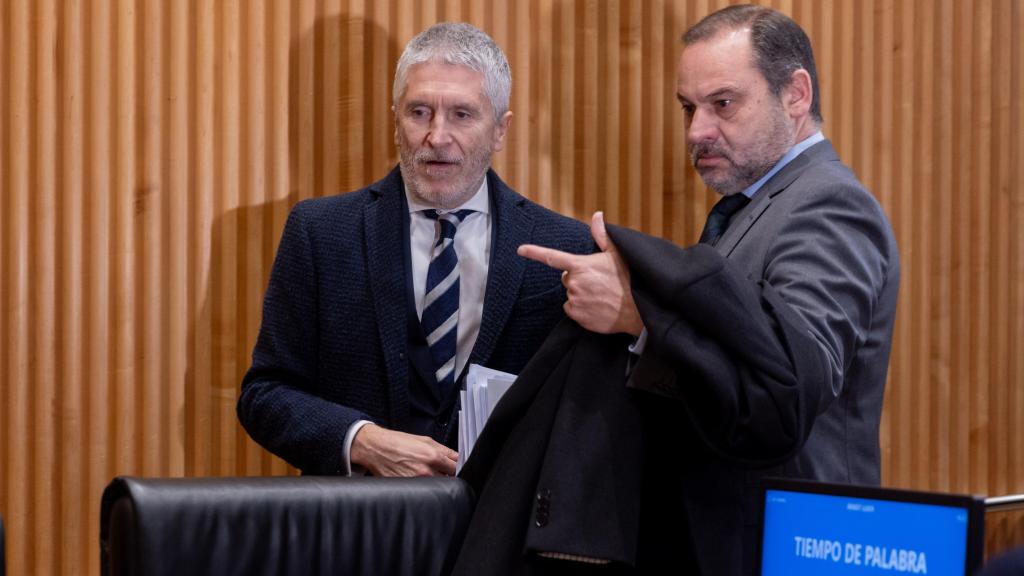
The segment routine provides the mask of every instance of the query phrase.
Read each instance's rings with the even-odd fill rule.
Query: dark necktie
[[[421,323],[436,370],[435,374],[442,398],[446,397],[454,387],[456,358],[459,297],[459,277],[458,258],[454,245],[454,237],[459,223],[474,211],[466,209],[440,214],[434,209],[423,212],[430,218],[437,220],[439,233],[433,247],[430,264],[428,268]]]
[[[703,231],[699,239],[699,243],[715,245],[728,226],[732,216],[746,205],[751,199],[741,193],[724,196],[717,202],[709,214]]]

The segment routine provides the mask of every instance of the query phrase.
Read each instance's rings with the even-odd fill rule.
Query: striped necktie
[[[427,217],[437,220],[439,233],[433,247],[430,264],[428,268],[421,324],[436,369],[435,376],[443,399],[454,389],[456,359],[459,298],[459,276],[458,257],[453,243],[458,224],[474,211],[466,209],[446,213],[430,210],[423,212]]]
[[[735,193],[721,198],[712,209],[707,218],[705,226],[698,243],[715,245],[728,226],[732,216],[750,202],[750,198],[741,193]]]

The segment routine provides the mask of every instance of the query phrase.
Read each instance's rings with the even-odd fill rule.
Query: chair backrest
[[[140,574],[237,575],[250,574],[437,574],[445,570],[445,563],[454,561],[472,513],[473,501],[469,487],[458,478],[413,478],[409,479],[310,477],[150,479],[118,477],[108,485],[102,497],[100,534],[102,574]]]

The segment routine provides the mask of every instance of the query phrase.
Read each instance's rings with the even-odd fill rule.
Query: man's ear
[[[496,124],[494,133],[495,137],[492,149],[497,152],[503,149],[505,144],[505,137],[511,122],[513,114],[511,111],[506,111],[498,121]]]
[[[393,104],[390,108],[393,117],[394,127],[394,141],[396,146],[400,145],[399,140],[398,117],[397,115],[396,109]]]
[[[800,118],[809,114],[813,98],[813,89],[809,73],[804,69],[798,69],[791,74],[789,83],[783,90],[782,99],[783,104],[786,110],[792,118]]]

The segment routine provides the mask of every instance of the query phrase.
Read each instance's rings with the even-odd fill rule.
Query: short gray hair
[[[414,65],[429,62],[466,66],[480,73],[484,79],[484,92],[490,101],[497,121],[508,111],[511,86],[510,66],[503,52],[490,36],[469,24],[463,23],[438,23],[415,36],[406,46],[398,62],[393,85],[393,102],[396,107],[405,91],[409,69]]]

